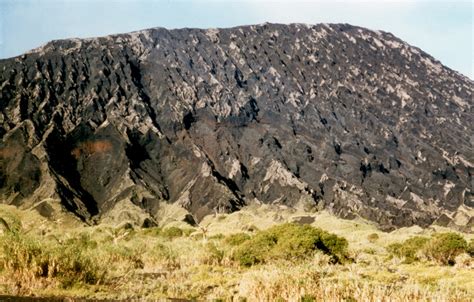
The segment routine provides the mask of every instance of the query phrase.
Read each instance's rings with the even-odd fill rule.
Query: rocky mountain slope
[[[155,29],[98,38],[53,41],[22,56],[0,61],[0,199],[7,203],[25,207],[36,207],[47,214],[49,202],[59,201],[68,209],[86,221],[98,220],[126,208],[138,209],[148,217],[144,224],[154,224],[161,203],[176,203],[190,212],[197,221],[208,213],[234,211],[251,202],[291,205],[299,203],[328,209],[340,217],[351,218],[358,215],[376,222],[385,229],[416,224],[426,226],[432,223],[470,228],[473,224],[474,148],[473,81],[445,67],[429,55],[388,33],[341,24],[293,25],[264,24],[226,29]]]

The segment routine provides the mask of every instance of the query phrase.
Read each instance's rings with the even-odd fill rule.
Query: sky
[[[176,28],[191,27],[205,28],[228,27],[268,22],[277,23],[346,23],[390,32],[409,43],[420,48],[439,60],[445,65],[474,79],[473,0],[335,0],[313,1],[289,0],[285,1],[269,0],[187,0],[64,0],[0,0],[0,58],[16,56],[54,39],[78,37],[92,37],[156,27]]]

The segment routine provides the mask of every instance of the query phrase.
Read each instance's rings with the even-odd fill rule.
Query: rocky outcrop
[[[360,216],[376,222],[386,229],[416,224],[426,226],[437,220],[448,225],[460,209],[469,214],[473,206],[474,140],[473,81],[445,67],[429,55],[390,34],[342,24],[292,25],[264,24],[226,29],[154,29],[93,39],[74,39],[54,41],[19,57],[0,61],[0,200],[20,206],[32,206],[46,198],[56,198],[68,209],[86,221],[99,219],[125,202],[155,218],[161,203],[176,203],[189,211],[197,221],[208,213],[235,211],[246,204],[254,202],[291,205],[301,201],[325,208],[344,218]]]

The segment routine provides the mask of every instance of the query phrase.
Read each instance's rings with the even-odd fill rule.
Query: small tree
[[[424,249],[425,255],[430,259],[445,265],[453,265],[455,262],[455,257],[460,254],[466,252],[468,248],[468,245],[465,239],[460,235],[456,233],[451,232],[447,233],[434,234]]]

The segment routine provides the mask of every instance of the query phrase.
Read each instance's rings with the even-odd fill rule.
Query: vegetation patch
[[[347,250],[348,244],[347,240],[314,227],[307,225],[302,225],[290,223],[286,223],[263,231],[259,231],[251,238],[243,241],[237,246],[232,258],[237,261],[243,266],[250,266],[261,263],[265,263],[271,260],[284,260],[297,261],[306,259],[318,252],[322,252],[331,256],[334,262],[342,262],[347,259]]]
[[[472,257],[474,257],[474,239],[471,239],[467,248],[467,253]]]
[[[451,232],[445,233],[438,233],[431,236],[431,238],[415,236],[400,243],[395,243],[388,246],[387,249],[391,255],[403,259],[404,263],[408,264],[425,259],[433,261],[443,265],[451,265],[455,264],[455,258],[460,254],[469,252],[469,246],[466,240],[459,234]]]
[[[245,233],[238,233],[227,236],[225,239],[225,243],[232,246],[237,246],[250,239],[251,238],[250,235],[249,235]]]
[[[429,238],[417,236],[410,238],[401,243],[395,243],[388,246],[387,249],[392,255],[404,260],[404,263],[409,264],[419,260],[419,256],[418,252],[423,249],[423,248],[429,240]]]
[[[441,233],[439,234],[434,234],[431,239],[424,248],[424,252],[428,259],[433,260],[444,265],[454,265],[456,256],[463,253],[467,252],[468,248],[468,245],[465,239],[460,235],[456,233]]]
[[[61,244],[57,243],[44,243],[34,239],[27,235],[20,232],[9,232],[0,237],[0,244],[2,251],[0,259],[0,267],[9,274],[19,287],[27,287],[32,283],[40,279],[57,281],[65,288],[80,284],[100,284],[104,279],[106,274],[106,270],[88,251],[89,248],[95,248],[94,244],[90,242],[85,243],[83,237],[76,240],[69,240]]]
[[[83,300],[142,300],[159,301],[171,298],[217,301],[383,301],[389,297],[395,301],[470,301],[474,298],[471,247],[473,235],[463,234],[468,241],[457,235],[433,235],[433,230],[408,229],[401,232],[383,233],[368,225],[323,215],[317,216],[313,224],[321,227],[330,226],[337,236],[306,224],[290,224],[274,225],[280,221],[293,221],[292,216],[302,217],[303,213],[283,212],[279,208],[277,213],[285,218],[272,223],[275,212],[259,212],[252,208],[247,217],[243,217],[246,210],[227,215],[226,220],[210,219],[202,223],[202,231],[185,227],[175,228],[168,226],[143,229],[126,224],[115,227],[105,224],[97,226],[74,225],[68,228],[54,222],[48,221],[32,212],[0,207],[0,276],[0,295],[33,295],[41,297],[62,297]],[[388,258],[385,249],[387,240],[400,243],[391,246],[393,258],[414,258],[413,263],[400,265],[399,261]],[[230,236],[228,226],[238,218],[241,223],[230,231],[241,231]],[[369,243],[370,234],[377,234],[380,238]],[[252,233],[247,230],[249,224],[259,228]],[[456,266],[448,266],[442,263],[452,264],[453,256]],[[409,234],[426,234],[411,238]],[[194,233],[187,237],[188,230]]]
[[[165,237],[169,239],[173,239],[178,237],[182,237],[184,234],[183,230],[177,227],[170,227],[162,230],[159,234],[161,236]]]

